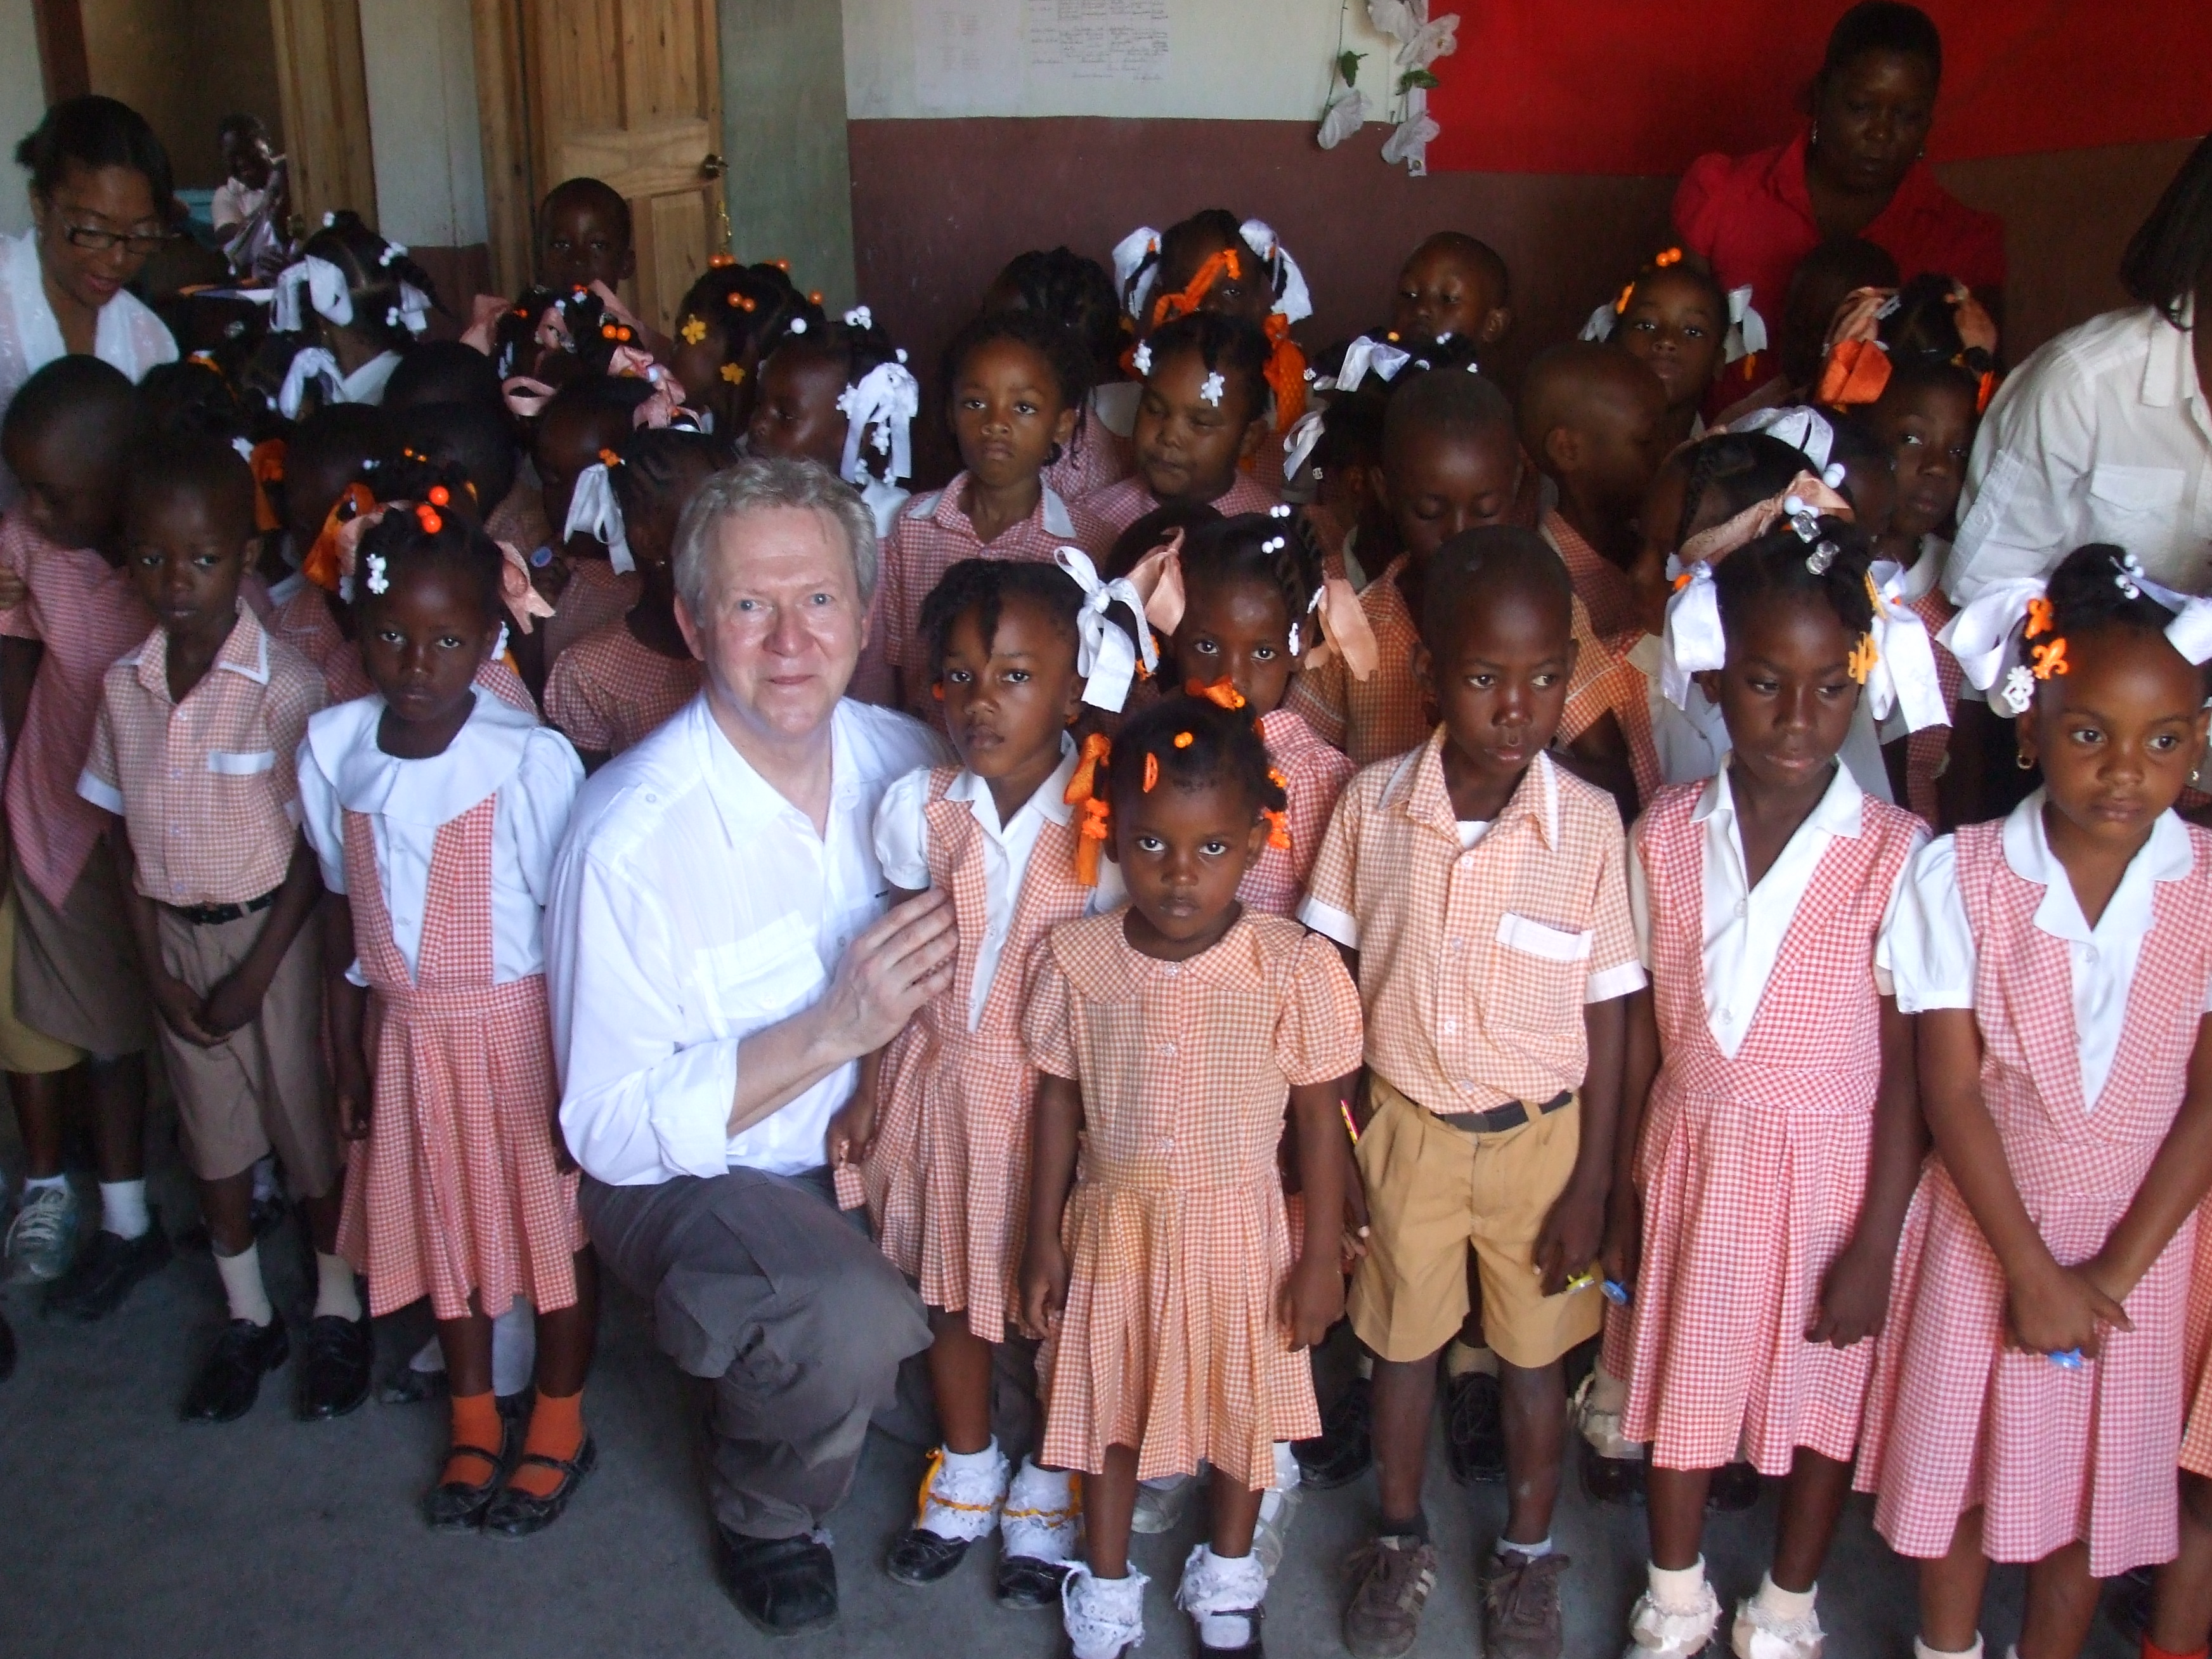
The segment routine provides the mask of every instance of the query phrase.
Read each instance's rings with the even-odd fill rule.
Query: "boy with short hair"
[[[297,1408],[303,1419],[343,1414],[367,1395],[373,1346],[350,1268],[334,1251],[343,1164],[320,1048],[320,951],[310,920],[321,890],[315,861],[299,831],[295,759],[309,718],[326,701],[321,672],[263,628],[237,589],[253,543],[252,478],[243,461],[219,439],[184,437],[137,451],[126,493],[127,573],[159,626],[106,672],[78,795],[111,815],[108,845],[129,889],[130,926],[161,1023],[162,1051],[231,1317],[186,1395],[185,1421],[229,1422],[252,1407],[262,1376],[285,1363],[290,1344],[263,1279],[251,1212],[254,1163],[273,1149],[304,1209],[317,1249],[319,1291],[299,1375]]]
[[[1437,1565],[1420,1498],[1437,1358],[1468,1315],[1467,1252],[1479,1259],[1486,1329],[1501,1371],[1511,1512],[1485,1577],[1483,1650],[1492,1659],[1559,1659],[1560,1558],[1550,1538],[1567,1410],[1561,1356],[1599,1331],[1601,1305],[1587,1277],[1601,1243],[1623,1066],[1626,997],[1644,985],[1629,910],[1621,823],[1611,798],[1568,774],[1547,755],[1577,655],[1570,584],[1558,558],[1533,532],[1501,526],[1457,536],[1431,558],[1423,598],[1419,670],[1443,714],[1439,728],[1411,754],[1365,769],[1346,787],[1315,866],[1300,919],[1354,954],[1367,1024],[1365,1121],[1356,1152],[1370,1212],[1370,1249],[1355,1271],[1349,1306],[1354,1333],[1376,1356],[1373,1437],[1383,1515],[1377,1540],[1361,1559],[1344,1636],[1358,1659],[1394,1659],[1411,1650]]]
[[[1645,362],[1597,343],[1577,341],[1552,348],[1532,362],[1523,383],[1518,424],[1522,445],[1534,465],[1555,485],[1557,501],[1542,514],[1539,532],[1560,556],[1600,640],[1610,641],[1635,623],[1634,602],[1628,575],[1640,544],[1636,515],[1662,458],[1659,446],[1667,409],[1665,386]]]

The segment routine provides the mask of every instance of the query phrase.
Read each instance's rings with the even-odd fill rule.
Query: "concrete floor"
[[[872,1438],[856,1492],[832,1521],[844,1600],[840,1624],[812,1638],[773,1643],[743,1621],[718,1589],[700,1483],[690,1387],[652,1347],[641,1304],[612,1291],[588,1404],[600,1465],[562,1523],[521,1544],[428,1534],[412,1507],[444,1443],[443,1407],[370,1405],[337,1424],[301,1425],[289,1416],[289,1369],[272,1379],[252,1415],[227,1427],[185,1427],[174,1415],[191,1368],[223,1310],[211,1261],[183,1255],[104,1324],[84,1328],[42,1322],[33,1289],[16,1285],[1,1299],[21,1342],[18,1374],[0,1389],[0,1654],[173,1659],[412,1659],[413,1656],[781,1655],[793,1659],[934,1654],[1056,1659],[1066,1650],[1053,1615],[1001,1613],[989,1599],[990,1562],[979,1555],[945,1584],[921,1592],[893,1585],[879,1569],[883,1548],[909,1516],[922,1455],[879,1434]],[[1278,1659],[1338,1655],[1343,1559],[1375,1518],[1372,1478],[1335,1492],[1307,1494],[1267,1609],[1267,1643]],[[1592,1506],[1576,1491],[1562,1508],[1556,1535],[1576,1565],[1567,1582],[1566,1644],[1570,1659],[1613,1659],[1643,1571],[1641,1514]],[[1831,1659],[1905,1659],[1915,1629],[1912,1573],[1872,1536],[1865,1502],[1855,1500],[1821,1588]],[[1437,1453],[1428,1500],[1444,1567],[1418,1652],[1448,1656],[1480,1651],[1474,1561],[1504,1520],[1503,1489],[1454,1486]],[[1138,1540],[1137,1563],[1152,1576],[1146,1655],[1170,1659],[1194,1648],[1172,1591],[1200,1522],[1197,1505],[1181,1534]],[[1717,1519],[1707,1537],[1712,1574],[1724,1601],[1754,1589],[1772,1528],[1771,1495],[1755,1512]],[[289,1229],[264,1248],[280,1305],[304,1313],[307,1291]],[[1999,1573],[1986,1632],[1993,1656],[2016,1632],[2019,1573]],[[380,1364],[396,1364],[428,1330],[421,1309],[383,1322]],[[155,1176],[155,1201],[173,1235],[191,1219],[191,1198],[172,1163]],[[2132,1649],[2100,1620],[2089,1650],[2100,1659],[2128,1659]],[[0,1131],[0,1165],[18,1168],[10,1126]]]

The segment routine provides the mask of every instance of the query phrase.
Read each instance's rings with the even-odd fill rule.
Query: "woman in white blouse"
[[[0,410],[36,370],[67,353],[96,355],[136,382],[155,365],[177,359],[178,349],[166,325],[125,287],[168,239],[165,213],[172,197],[172,173],[165,150],[142,115],[115,100],[89,94],[56,105],[16,149],[15,160],[28,171],[33,228],[19,239],[0,239]],[[0,511],[12,506],[18,491],[14,477],[0,465]]]

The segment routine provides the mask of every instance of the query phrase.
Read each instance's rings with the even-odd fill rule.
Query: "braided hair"
[[[1793,446],[1765,433],[1716,434],[1700,441],[1689,450],[1682,509],[1673,545],[1678,549],[1699,528],[1718,524],[1784,489],[1799,472],[1811,469],[1806,455]]]
[[[1166,289],[1165,273],[1176,272],[1188,279],[1201,261],[1192,256],[1192,245],[1202,237],[1218,240],[1226,248],[1240,251],[1251,270],[1269,274],[1266,289],[1269,309],[1281,295],[1287,281],[1287,270],[1279,264],[1271,272],[1268,262],[1244,238],[1241,221],[1226,208],[1204,209],[1169,227],[1160,236],[1158,246],[1139,263],[1121,297],[1125,304],[1139,288],[1147,272],[1158,270],[1163,276],[1154,286],[1155,294]]]
[[[442,490],[447,500],[436,504],[452,507],[458,514],[480,522],[502,497],[479,483],[467,463],[445,445],[416,444],[417,432],[403,426],[399,430],[409,434],[397,453],[382,457],[368,481],[379,501],[417,501],[432,499],[432,490]],[[505,475],[511,489],[514,470],[511,459]]]
[[[1123,310],[1110,276],[1102,265],[1061,246],[1048,251],[1032,250],[1018,255],[1005,267],[993,283],[993,294],[1005,301],[992,309],[1025,310],[1054,321],[1066,331],[1090,361],[1089,383],[1110,378],[1127,336]]]
[[[1809,544],[1792,525],[1784,524],[1730,553],[1714,568],[1716,592],[1724,635],[1735,638],[1753,608],[1771,599],[1820,600],[1832,610],[1848,635],[1856,639],[1871,629],[1874,611],[1867,577],[1872,551],[1865,535],[1849,521],[1832,517],[1818,518],[1815,539]]]
[[[502,594],[502,553],[477,521],[463,513],[441,508],[434,498],[387,512],[363,537],[359,547],[356,604],[371,603],[417,570],[442,568],[459,574],[476,592],[486,622],[503,621],[506,613]]]
[[[535,373],[539,350],[535,337],[540,322],[559,297],[554,289],[534,285],[524,290],[501,313],[495,327],[492,362],[498,378],[501,382],[518,374]]]
[[[784,265],[766,262],[747,265],[730,264],[710,268],[687,291],[679,307],[677,336],[686,343],[697,344],[711,339],[720,346],[721,369],[737,371],[736,385],[756,372],[758,362],[793,331],[802,334],[823,326],[825,317],[818,302],[794,287]]]
[[[1275,775],[1255,720],[1249,713],[1226,708],[1208,699],[1176,691],[1131,716],[1115,737],[1097,789],[1117,815],[1149,787],[1170,787],[1192,790],[1228,785],[1242,790],[1251,805],[1255,818],[1286,811],[1285,789]]]
[[[1170,356],[1187,351],[1197,352],[1209,373],[1218,372],[1243,390],[1246,422],[1264,419],[1268,412],[1270,391],[1266,374],[1273,348],[1261,329],[1243,317],[1223,313],[1196,311],[1174,319],[1152,334],[1141,349],[1148,354],[1147,362],[1155,368]]]
[[[1279,514],[1260,513],[1240,514],[1198,526],[1188,533],[1179,555],[1185,586],[1218,587],[1248,582],[1271,588],[1281,596],[1288,619],[1293,626],[1301,623],[1323,575],[1319,552],[1310,538],[1297,534],[1287,507]]]
[[[726,463],[729,454],[719,439],[688,427],[673,426],[636,429],[619,446],[619,464],[609,467],[610,483],[626,526],[633,553],[642,565],[653,562],[652,554],[666,559],[678,522],[700,483]],[[641,535],[648,525],[655,529]]]
[[[1005,605],[1010,600],[1027,600],[1046,613],[1072,644],[1078,637],[1077,618],[1085,597],[1075,580],[1055,564],[978,557],[955,562],[924,599],[920,611],[920,631],[927,645],[933,668],[940,672],[957,619],[973,611],[987,652],[991,648]]]
[[[1954,297],[1957,286],[1952,278],[1937,273],[1922,273],[1898,288],[1892,310],[1877,323],[1879,337],[1893,370],[1909,362],[1953,366],[1970,377],[1977,377],[1995,368],[1993,356],[1984,348],[1966,346],[1959,330]]]
[[[325,214],[323,227],[306,241],[301,256],[323,258],[344,274],[353,311],[352,329],[383,349],[404,350],[416,338],[404,323],[401,302],[403,283],[416,289],[442,313],[446,311],[431,276],[410,257],[404,246],[382,237],[349,209]]]
[[[1034,352],[1048,369],[1064,409],[1080,408],[1091,382],[1091,366],[1076,337],[1060,324],[1041,313],[1024,309],[982,313],[961,329],[946,348],[942,362],[942,380],[950,405],[969,357],[987,345],[1005,341]]]
[[[2041,610],[2032,604],[2023,635],[2024,657],[2054,647],[2062,663],[2065,639],[2112,626],[2160,635],[2176,614],[2135,580],[2141,567],[2130,565],[2126,551],[2114,544],[2095,543],[2076,548],[2051,573]]]
[[[165,437],[189,434],[210,435],[226,441],[253,437],[253,423],[227,374],[211,355],[197,353],[191,356],[153,368],[139,380],[135,393],[141,428]]]

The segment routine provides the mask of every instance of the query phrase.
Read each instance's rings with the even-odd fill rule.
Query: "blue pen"
[[[1601,1290],[1606,1297],[1619,1306],[1627,1307],[1632,1300],[1632,1293],[1628,1288],[1608,1278],[1602,1282]]]
[[[2047,1357],[2051,1364],[2060,1368],[2073,1370],[2082,1369],[2085,1364],[2084,1356],[2079,1349],[2071,1349],[2065,1351],[2050,1352]]]

